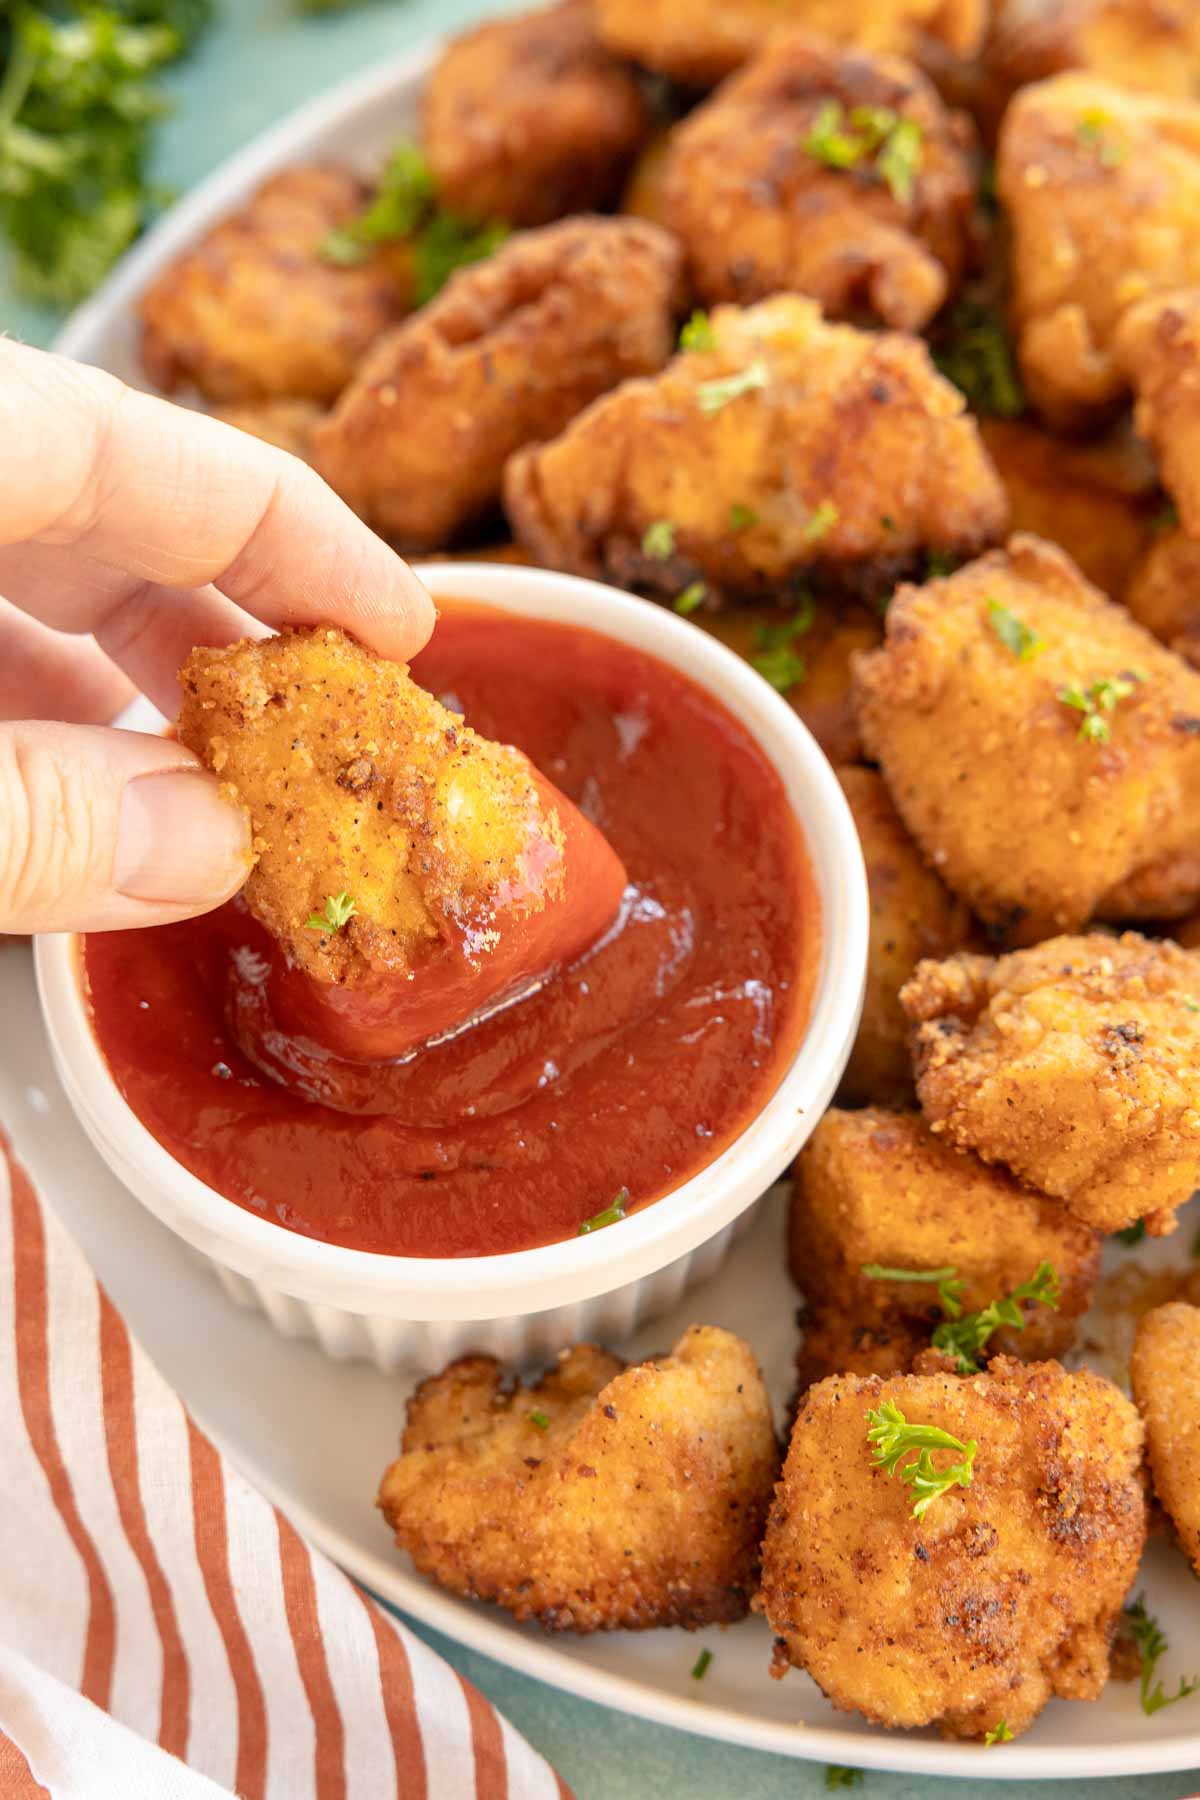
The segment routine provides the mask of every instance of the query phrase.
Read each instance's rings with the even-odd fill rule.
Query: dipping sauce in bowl
[[[120,1092],[147,1129],[186,1169],[242,1207],[298,1233],[353,1249],[416,1257],[482,1256],[523,1250],[573,1237],[624,1189],[630,1211],[676,1189],[733,1143],[775,1091],[803,1036],[822,953],[819,905],[804,845],[778,775],[751,735],[704,689],[658,659],[591,630],[449,603],[430,646],[412,663],[414,677],[487,737],[516,745],[599,827],[625,865],[630,883],[618,921],[596,947],[518,1000],[396,1062],[350,1064],[276,1027],[266,994],[266,934],[238,901],[200,919],[141,931],[89,934],[82,949],[93,1027]]]

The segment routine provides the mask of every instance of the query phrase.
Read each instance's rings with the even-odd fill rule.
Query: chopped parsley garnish
[[[581,1223],[578,1228],[577,1235],[586,1235],[619,1222],[626,1217],[626,1210],[630,1197],[628,1189],[622,1186],[609,1206]]]
[[[1011,1742],[1013,1733],[1006,1720],[1002,1718],[994,1727],[985,1733],[984,1740],[984,1745],[989,1747],[999,1743]]]
[[[781,624],[760,627],[756,635],[757,650],[750,658],[751,665],[779,692],[785,693],[805,679],[807,674],[807,662],[794,648],[795,640],[810,631],[815,617],[815,602],[809,593],[801,592],[795,612]]]
[[[937,549],[930,549],[925,552],[923,580],[928,580],[945,578],[955,573],[960,566],[960,559],[953,552]]]
[[[527,1414],[527,1419],[537,1429],[544,1432],[549,1429],[551,1421],[548,1415],[540,1409],[532,1409]]]
[[[827,1790],[850,1789],[862,1785],[864,1778],[864,1770],[838,1765],[827,1765],[825,1771],[825,1786]]]
[[[1113,1234],[1124,1247],[1131,1248],[1142,1242],[1146,1235],[1146,1225],[1144,1219],[1138,1219],[1131,1225]]]
[[[1084,715],[1077,734],[1079,739],[1099,744],[1106,743],[1111,739],[1111,726],[1105,715],[1114,711],[1117,703],[1133,694],[1137,685],[1147,679],[1143,671],[1127,670],[1120,676],[1097,679],[1086,690],[1078,684],[1068,684],[1058,689],[1056,697],[1064,705]]]
[[[954,1357],[959,1374],[977,1373],[979,1355],[996,1330],[1008,1326],[1018,1331],[1023,1330],[1026,1322],[1021,1302],[1025,1300],[1057,1310],[1060,1294],[1059,1278],[1050,1262],[1042,1261],[1030,1279],[1016,1287],[1010,1294],[977,1311],[960,1318],[948,1318],[936,1327],[932,1335],[932,1346]]]
[[[1141,1660],[1140,1696],[1143,1712],[1149,1716],[1200,1689],[1200,1676],[1181,1678],[1176,1693],[1165,1693],[1161,1680],[1155,1683],[1154,1678],[1158,1664],[1170,1645],[1153,1616],[1147,1613],[1142,1595],[1133,1604],[1124,1610],[1124,1622],[1139,1652]]]
[[[1094,152],[1102,167],[1113,168],[1124,162],[1128,153],[1127,145],[1110,134],[1111,116],[1101,109],[1091,109],[1081,115],[1076,127],[1077,138],[1083,147]]]
[[[697,402],[702,413],[710,416],[721,410],[732,401],[754,390],[765,388],[769,381],[769,371],[764,359],[756,358],[747,368],[725,377],[719,377],[699,384],[695,390]]]
[[[1195,1012],[1200,1012],[1200,1002],[1189,996],[1185,996],[1183,1002],[1184,1006],[1190,1011]]]
[[[1007,332],[998,312],[976,299],[964,298],[950,312],[945,335],[933,356],[940,373],[960,389],[975,413],[1011,419],[1024,413],[1026,403]]]
[[[676,530],[674,523],[668,519],[659,519],[654,521],[646,528],[641,541],[641,548],[644,555],[659,560],[667,559],[674,553]]]
[[[733,532],[737,532],[754,527],[759,521],[759,516],[754,510],[742,504],[736,503],[730,506],[729,523],[729,529]]]
[[[707,585],[702,581],[695,581],[687,586],[675,599],[672,606],[676,612],[686,617],[695,612],[704,602],[707,596]]]
[[[705,1647],[700,1653],[691,1671],[692,1680],[702,1680],[713,1660],[713,1653]]]
[[[680,331],[679,346],[682,351],[709,351],[715,347],[715,337],[707,311],[696,309],[692,313]]]
[[[416,144],[404,142],[393,151],[371,201],[358,216],[328,234],[319,247],[323,260],[345,266],[363,262],[381,244],[411,240],[416,303],[421,305],[434,296],[457,269],[491,254],[509,236],[509,228],[502,223],[473,221],[438,206],[434,180],[423,152]]]
[[[1031,660],[1045,646],[1044,641],[1010,610],[994,599],[989,599],[987,603],[989,620],[993,630],[1004,646],[1021,661]]]
[[[836,525],[839,515],[837,506],[830,500],[826,499],[819,504],[809,516],[802,529],[802,541],[807,544],[818,543]]]
[[[885,1280],[910,1283],[935,1284],[939,1301],[948,1319],[957,1319],[961,1313],[961,1296],[965,1288],[965,1281],[957,1277],[956,1266],[949,1266],[927,1271],[888,1267],[876,1264],[862,1265],[862,1274],[872,1280]]]
[[[965,1488],[971,1484],[974,1461],[978,1446],[975,1440],[965,1442],[934,1425],[910,1423],[896,1402],[885,1400],[879,1409],[867,1411],[868,1436],[874,1462],[890,1476],[899,1471],[901,1480],[912,1489],[916,1497],[912,1510],[913,1517],[922,1518],[931,1503],[955,1485]],[[933,1464],[931,1451],[935,1449],[959,1452],[962,1460],[939,1470]],[[919,1451],[917,1461],[900,1467],[901,1459],[912,1451]]]
[[[336,935],[357,912],[356,902],[344,891],[340,894],[327,896],[323,913],[313,912],[305,922],[305,928]]]
[[[919,123],[886,107],[865,106],[853,108],[847,117],[841,103],[832,99],[823,102],[803,143],[804,150],[817,161],[831,168],[852,169],[865,159],[874,157],[876,171],[898,203],[909,203],[923,159],[923,132]]]

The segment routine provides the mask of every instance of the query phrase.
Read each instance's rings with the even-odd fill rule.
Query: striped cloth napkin
[[[359,1590],[223,1461],[131,1337],[70,1239],[42,1203],[0,1134],[0,1794],[4,1800],[197,1800],[231,1793],[253,1800],[570,1800],[564,1783],[477,1691]]]

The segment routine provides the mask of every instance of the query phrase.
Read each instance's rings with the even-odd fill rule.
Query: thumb
[[[184,747],[167,739],[126,731],[37,722],[0,725],[0,933],[126,928],[156,924],[205,912],[230,897],[242,884],[250,868],[249,829],[243,813],[220,798],[216,782]]]

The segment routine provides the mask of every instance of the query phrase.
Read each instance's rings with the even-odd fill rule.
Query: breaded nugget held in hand
[[[1018,91],[1005,116],[998,145],[997,188],[1013,231],[1013,307],[1019,359],[1029,399],[1054,428],[1080,429],[1106,417],[1120,403],[1127,385],[1116,349],[1117,328],[1128,305],[1150,296],[1200,282],[1200,233],[1194,227],[1200,207],[1200,102],[1180,102],[1132,92],[1084,74],[1066,74]]]
[[[423,143],[441,203],[469,217],[501,219],[518,226],[538,226],[570,213],[607,206],[618,197],[623,178],[650,126],[649,110],[635,76],[606,50],[596,35],[591,0],[563,0],[558,4],[486,22],[452,40],[430,75],[423,101]]]
[[[384,1474],[378,1501],[400,1547],[411,1555],[418,1569],[452,1591],[493,1602],[550,1630],[581,1632],[726,1623],[745,1616],[756,1580],[759,1546],[779,1459],[768,1399],[755,1358],[741,1339],[715,1327],[692,1326],[667,1355],[634,1366],[590,1345],[562,1352],[557,1367],[532,1386],[507,1385],[494,1358],[468,1356],[422,1384],[410,1401],[400,1456]]]
[[[920,1114],[871,1108],[858,1111],[828,1110],[797,1160],[789,1221],[790,1272],[807,1300],[799,1371],[805,1384],[834,1373],[886,1373],[906,1369],[939,1324],[977,1312],[1030,1283],[1044,1262],[1055,1271],[1056,1308],[1023,1298],[1024,1327],[1002,1326],[981,1346],[980,1360],[1007,1353],[1032,1361],[1068,1350],[1080,1315],[1086,1310],[1099,1267],[1100,1238],[1056,1203],[1022,1188],[1007,1172],[956,1151],[932,1133]],[[866,1268],[900,1271],[908,1279],[869,1277]],[[950,1306],[940,1299],[946,1281]],[[854,1360],[836,1361],[848,1349]]]
[[[553,435],[590,401],[625,378],[658,370],[671,354],[681,255],[673,239],[653,225],[629,219],[578,218],[514,237],[488,260],[456,274],[437,298],[378,344],[312,440],[314,464],[330,485],[370,523],[404,550],[436,549],[485,516],[498,500],[505,461],[519,447]]]
[[[899,1003],[899,990],[922,958],[943,956],[969,945],[976,930],[968,908],[954,898],[923,859],[892,805],[884,780],[875,769],[844,767],[837,771],[859,834],[867,873],[870,907],[870,928],[865,998],[859,1030],[839,1093],[849,1104],[906,1102],[912,1098],[912,1072],[908,1046],[909,1023]]]
[[[945,1736],[981,1738],[1004,1722],[1014,1737],[1027,1729],[1050,1698],[1097,1699],[1108,1677],[1110,1641],[1146,1541],[1145,1504],[1140,1476],[1142,1431],[1135,1409],[1113,1385],[1089,1371],[1066,1373],[1056,1362],[1026,1365],[1001,1357],[984,1374],[828,1379],[811,1389],[797,1419],[764,1542],[760,1608],[777,1636],[775,1674],[794,1666],[807,1670],[834,1704],[890,1728],[938,1725]],[[932,1498],[904,1478],[918,1465],[917,1443],[905,1449],[906,1427],[930,1426],[948,1435],[947,1447],[930,1449]],[[878,1458],[894,1451],[893,1474]]]
[[[1124,87],[1142,89],[1181,99],[1200,97],[1200,12],[1192,0],[993,0],[993,21],[984,56],[987,66],[1009,90],[1072,68],[1084,69]]]
[[[1114,1232],[1144,1218],[1151,1234],[1173,1230],[1174,1212],[1200,1185],[1200,957],[1171,942],[1127,934],[1055,938],[999,958],[961,954],[940,963],[922,963],[900,997],[915,1026],[913,1041],[919,1100],[931,1127],[948,1142],[1010,1168],[1020,1179],[1063,1202],[1075,1216],[1101,1232]]]
[[[271,997],[280,1020],[349,1058],[397,1057],[586,947],[613,921],[624,886],[624,871],[602,836],[516,749],[481,738],[416,684],[403,666],[377,657],[337,630],[316,628],[218,650],[195,649],[181,674],[180,738],[221,779],[227,797],[249,812],[256,860],[244,890],[248,907],[275,937],[284,956]]]
[[[888,56],[867,57],[803,32],[780,37],[671,132],[659,217],[683,239],[694,292],[703,303],[754,301],[780,291],[806,293],[819,301],[827,317],[860,319],[869,314],[898,329],[921,331],[957,286],[967,260],[975,188],[970,156],[974,133],[966,116],[948,111],[930,82],[910,63]]]
[[[628,382],[587,409],[554,441],[517,453],[505,472],[505,504],[516,535],[541,563],[672,597],[699,580],[710,598],[773,596],[793,577],[813,569],[849,587],[878,587],[929,548],[963,553],[995,540],[1004,530],[1007,503],[960,393],[934,371],[925,346],[916,338],[825,323],[814,301],[781,295],[746,310],[722,306],[684,333],[688,345],[657,378]],[[652,526],[670,527],[673,551],[664,558],[647,534]]]
[[[1019,926],[1026,938],[1081,926],[1096,914],[1116,919],[1178,917],[1200,896],[1200,678],[1087,583],[1061,550],[1040,539],[1018,534],[1008,545],[925,587],[900,589],[888,612],[886,644],[856,664],[859,720],[865,746],[881,765],[897,809],[928,860],[986,924],[1004,932]]]
[[[1139,1320],[1130,1366],[1132,1393],[1145,1424],[1147,1457],[1156,1492],[1196,1573],[1200,1575],[1200,1308],[1180,1301],[1153,1308]]]
[[[199,243],[173,260],[154,280],[140,301],[143,364],[151,380],[167,394],[189,384],[216,402],[254,402],[279,398],[331,402],[345,385],[368,346],[411,308],[410,287],[400,252],[380,251],[352,267],[325,260],[320,249],[331,233],[361,213],[370,192],[356,176],[342,169],[315,166],[292,168],[270,178],[241,211],[218,223]]]
[[[897,53],[917,58],[972,57],[982,45],[987,17],[987,0],[856,0],[852,6],[845,0],[698,0],[596,0],[599,33],[613,51],[686,85],[711,86],[759,51],[779,29],[798,26],[865,51]]]
[[[1200,541],[1177,529],[1168,529],[1152,541],[1135,567],[1121,598],[1137,622],[1194,667],[1200,668]]]

